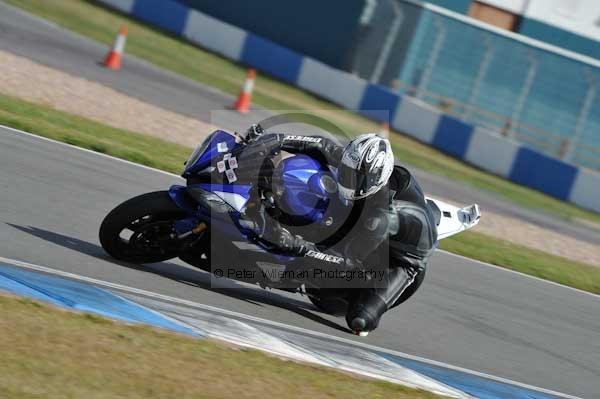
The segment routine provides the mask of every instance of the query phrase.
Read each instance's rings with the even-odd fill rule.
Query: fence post
[[[587,120],[594,100],[596,95],[596,80],[590,70],[586,68],[585,71],[586,79],[588,83],[588,88],[585,97],[584,96],[582,107],[578,116],[575,126],[572,138],[568,141],[567,148],[564,155],[563,160],[568,162],[573,160],[576,149],[583,135],[585,124]]]
[[[404,14],[395,0],[389,0],[395,13],[395,18],[386,37],[372,74],[370,80],[371,83],[378,83],[391,54],[392,49],[395,42],[404,19]]]
[[[377,7],[377,0],[366,0],[363,7],[359,21],[359,25],[354,35],[351,46],[347,53],[345,63],[345,69],[352,74],[358,75],[357,69],[359,48],[367,35],[371,23]]]
[[[513,113],[511,117],[511,127],[508,133],[508,137],[514,137],[516,134],[516,126],[520,123],[519,119],[524,108],[525,104],[530,92],[534,82],[536,76],[539,63],[535,57],[533,51],[528,51],[529,68],[521,92],[517,100]]]
[[[467,101],[463,114],[463,119],[467,120],[471,117],[473,110],[473,105],[479,94],[483,81],[484,80],[494,55],[494,51],[492,39],[490,35],[484,34],[484,40],[485,52],[483,56],[468,100]]]
[[[438,32],[425,69],[422,75],[417,88],[416,98],[422,99],[426,91],[434,69],[440,54],[447,35],[447,30],[442,20],[438,17],[434,17],[434,24],[436,25]]]

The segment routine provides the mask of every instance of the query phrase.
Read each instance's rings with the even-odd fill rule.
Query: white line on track
[[[49,142],[54,144],[89,153],[98,156],[118,161],[123,163],[150,171],[163,174],[174,178],[181,179],[180,176],[172,173],[119,158],[109,155],[97,152],[48,138],[0,124],[0,128],[5,129],[14,133],[25,135],[38,140]],[[600,300],[600,295],[592,293],[540,278],[502,267],[494,265],[442,250],[437,251],[450,256],[476,263],[480,265],[504,272],[518,275],[522,277],[531,279],[554,286],[570,290],[575,292],[593,297]]]
[[[600,300],[600,295],[591,292],[585,291],[558,283],[538,277],[530,275],[503,267],[494,265],[487,263],[461,255],[456,254],[443,250],[437,250],[439,252],[461,259],[479,264],[479,265],[497,270],[507,273],[515,274],[519,276],[531,279],[557,287],[566,289],[595,298],[595,299]]]
[[[9,258],[0,257],[0,261],[12,265],[49,274],[84,282],[103,287],[156,299],[233,317],[239,319],[250,321],[299,333],[305,335],[337,342],[358,347],[372,351],[396,356],[468,374],[497,382],[567,399],[582,399],[578,397],[541,388],[484,373],[471,370],[429,359],[367,344],[348,339],[310,330],[233,311],[152,292],[136,288],[80,275]]]

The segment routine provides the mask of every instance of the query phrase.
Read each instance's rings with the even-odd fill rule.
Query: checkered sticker
[[[222,160],[217,162],[217,169],[219,173],[225,173],[229,183],[233,183],[233,182],[237,181],[237,176],[234,171],[234,169],[238,168],[237,158],[233,157],[231,153],[224,154],[224,155]]]
[[[226,176],[228,180],[229,183],[233,183],[233,182],[237,181],[237,177],[234,171],[235,170],[229,169],[231,170],[226,170]]]

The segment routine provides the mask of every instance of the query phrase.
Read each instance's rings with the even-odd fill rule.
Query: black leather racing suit
[[[363,291],[348,311],[346,317],[349,326],[355,331],[369,331],[375,329],[383,313],[405,301],[416,292],[424,278],[427,264],[432,253],[437,246],[437,224],[439,224],[439,209],[434,205],[430,207],[418,183],[407,169],[396,165],[388,185],[392,194],[387,211],[388,235],[386,242],[389,252],[389,267],[387,275],[387,283]]]
[[[385,248],[389,257],[385,271],[385,283],[361,290],[361,294],[349,306],[346,318],[349,326],[356,331],[369,331],[375,329],[382,314],[405,300],[414,293],[422,281],[429,258],[437,244],[436,217],[426,201],[421,188],[407,169],[396,165],[386,188],[364,200],[353,201],[348,232],[343,225],[339,231],[345,236],[340,250],[339,244],[335,249],[325,243],[313,243],[296,236],[272,218],[264,218],[257,239],[272,251],[299,256],[313,256],[316,252],[338,258],[342,255],[344,265],[351,267],[366,260],[376,248]],[[307,155],[324,165],[336,168],[341,160],[343,148],[325,137],[276,134],[266,134],[245,147],[242,153],[237,154],[241,166],[252,173],[264,167],[264,161],[284,151],[290,153]],[[257,214],[263,215],[266,210],[263,206]],[[320,260],[325,257],[315,257]]]

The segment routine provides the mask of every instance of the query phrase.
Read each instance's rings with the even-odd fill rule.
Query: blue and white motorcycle
[[[277,202],[277,207],[300,217],[300,224],[317,226],[328,223],[327,213],[332,201],[339,201],[336,190],[332,190],[331,183],[335,184],[335,170],[329,170],[315,160],[303,155],[292,155],[281,160],[268,176],[245,180],[239,172],[245,165],[238,165],[235,154],[243,150],[246,141],[224,131],[216,130],[196,148],[186,163],[182,176],[187,182],[186,186],[174,185],[169,190],[144,194],[125,201],[106,216],[100,228],[100,241],[104,249],[116,259],[139,264],[159,262],[178,257],[185,262],[214,275],[258,284],[263,287],[273,288],[306,294],[319,309],[332,314],[343,314],[348,303],[358,290],[329,289],[318,285],[318,280],[303,279],[301,273],[285,273],[297,268],[299,259],[270,253],[253,239],[255,226],[245,217],[252,205],[252,196],[262,189],[259,185],[266,180],[277,197],[269,199]],[[443,239],[473,227],[478,223],[480,216],[477,204],[462,209],[435,199],[427,199],[438,220],[438,239]],[[215,265],[223,265],[223,259],[244,260],[244,270],[237,273],[233,264],[224,273],[222,268],[215,269]],[[397,304],[406,300],[418,287],[420,282],[398,299]],[[215,183],[214,173],[221,173],[223,180]],[[249,264],[255,269],[248,273]]]

